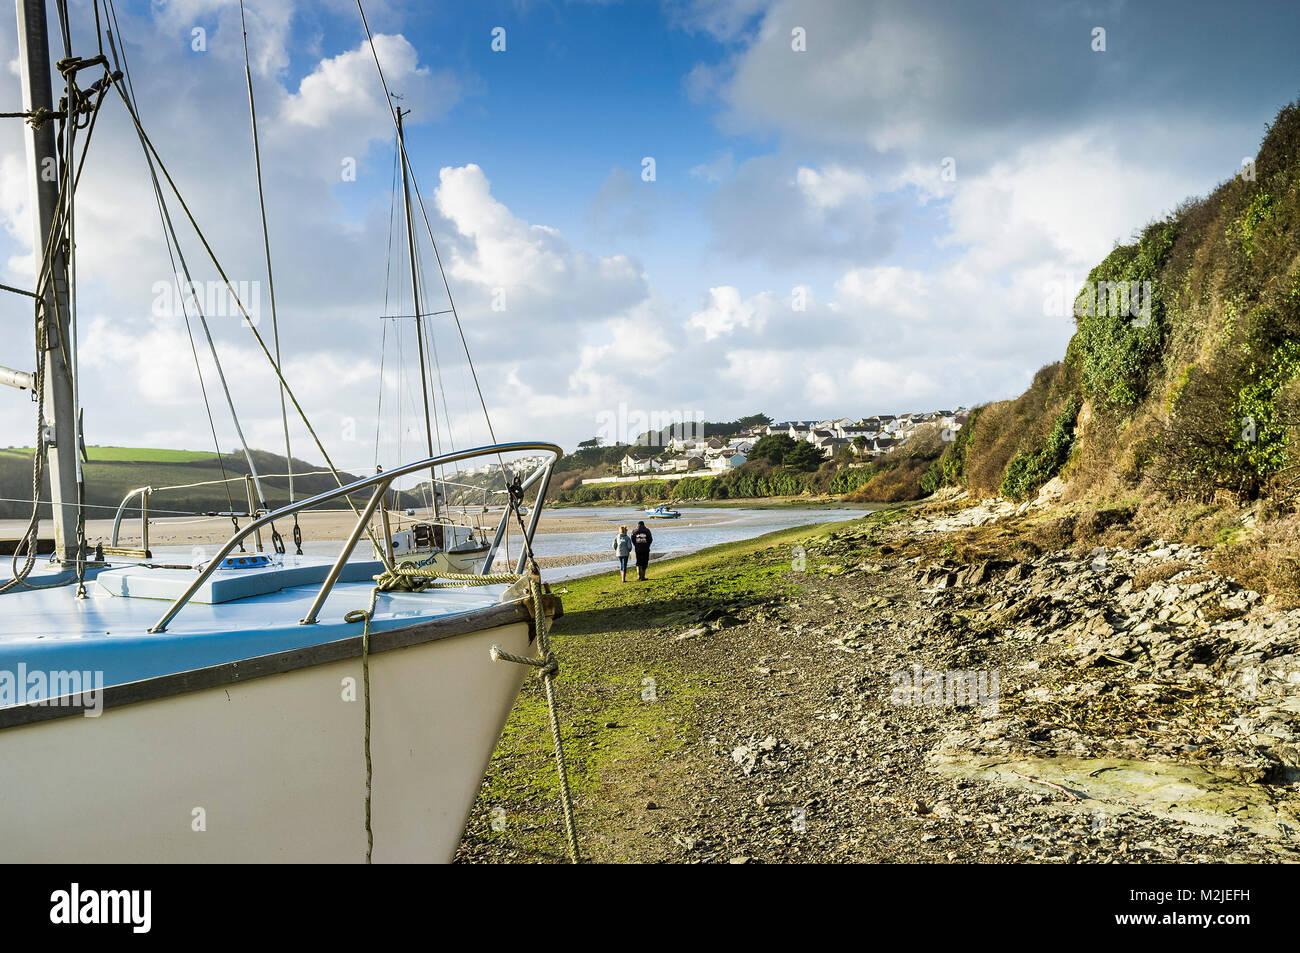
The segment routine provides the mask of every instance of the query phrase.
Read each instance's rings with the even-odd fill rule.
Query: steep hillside
[[[1300,107],[1285,106],[1268,129],[1255,162],[1204,198],[1186,201],[1167,218],[1146,225],[1131,244],[1119,246],[1094,268],[1074,304],[1076,331],[1062,362],[1043,368],[1022,397],[982,407],[964,439],[948,447],[933,482],[964,485],[975,495],[1026,498],[1058,473],[1068,484],[1067,499],[1103,500],[1158,495],[1168,500],[1247,502],[1264,498],[1287,499],[1293,494],[1300,364]]]

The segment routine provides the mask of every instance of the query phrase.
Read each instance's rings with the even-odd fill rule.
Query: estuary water
[[[842,521],[865,516],[867,511],[861,508],[784,508],[758,509],[683,505],[679,519],[651,519],[644,516],[643,507],[581,507],[548,509],[544,512],[550,522],[549,531],[537,535],[534,546],[537,555],[549,564],[543,574],[548,579],[566,579],[617,569],[611,544],[621,524],[633,528],[638,520],[644,518],[653,535],[652,558],[656,559],[682,555],[712,546],[751,538],[782,529],[813,523]],[[564,531],[566,520],[582,528],[575,531]]]

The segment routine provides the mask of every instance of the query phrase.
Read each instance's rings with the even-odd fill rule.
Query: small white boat
[[[666,505],[660,505],[645,511],[644,515],[651,518],[668,519],[680,518],[681,513]]]
[[[394,557],[398,562],[428,566],[440,572],[462,574],[475,573],[482,567],[490,549],[487,539],[475,527],[446,521],[433,522],[418,522],[407,528],[394,530],[392,534]]]

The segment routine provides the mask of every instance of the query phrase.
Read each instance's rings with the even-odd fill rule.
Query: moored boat
[[[643,514],[648,517],[663,519],[674,519],[680,517],[680,512],[671,508],[665,504],[662,504],[657,507],[646,509]]]

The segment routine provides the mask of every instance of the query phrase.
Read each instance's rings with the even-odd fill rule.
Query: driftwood
[[[1011,774],[1016,777],[1032,783],[1046,786],[1058,791],[1077,801],[1085,800],[1084,796],[1061,785],[1050,781],[1021,774],[1013,771]]]

